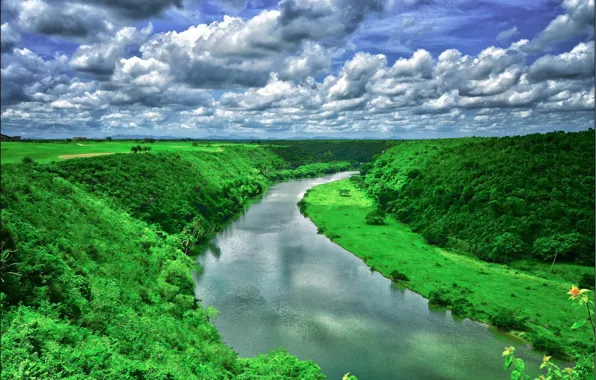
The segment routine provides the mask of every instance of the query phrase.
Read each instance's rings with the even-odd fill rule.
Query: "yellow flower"
[[[348,380],[349,378],[349,374],[350,374],[349,372],[345,374],[342,378],[342,380]]]
[[[573,371],[572,368],[571,368],[568,367],[563,370],[567,371],[570,375]]]
[[[589,291],[586,289],[581,289],[581,290],[576,286],[573,285],[569,292],[566,294],[570,294],[572,296],[569,298],[574,300],[579,296]]]
[[[545,376],[544,375],[540,375],[539,378],[541,380],[546,380]]]
[[[513,346],[509,346],[511,347],[507,347],[503,353],[502,356],[507,356],[514,353],[515,349]]]
[[[552,356],[544,356],[543,359],[543,363],[547,363],[551,357]]]

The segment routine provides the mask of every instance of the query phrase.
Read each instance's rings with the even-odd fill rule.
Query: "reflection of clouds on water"
[[[213,306],[221,311],[215,323],[225,342],[233,347],[243,356],[251,356],[282,346],[300,358],[316,360],[329,378],[339,378],[349,370],[360,379],[485,379],[503,375],[501,355],[504,346],[514,344],[522,351],[523,347],[508,339],[496,338],[486,327],[468,320],[454,319],[449,311],[430,309],[426,299],[370,270],[361,260],[316,232],[318,228],[298,212],[297,200],[312,184],[328,182],[332,175],[322,180],[301,180],[276,185],[258,202],[207,244],[206,249],[209,253],[197,259],[205,265],[204,274],[196,277],[196,294],[208,306]]]

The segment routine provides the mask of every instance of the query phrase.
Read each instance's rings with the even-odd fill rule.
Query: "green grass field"
[[[388,217],[385,225],[367,225],[364,218],[373,208],[372,201],[348,179],[315,187],[308,192],[305,198],[306,212],[313,222],[333,241],[358,256],[369,266],[390,278],[393,271],[397,270],[410,278],[404,284],[412,290],[428,298],[434,290],[450,300],[449,307],[457,314],[488,323],[491,315],[495,315],[504,307],[523,317],[527,317],[527,331],[513,333],[547,351],[570,354],[574,351],[593,351],[593,336],[589,329],[571,330],[571,326],[576,320],[585,319],[586,310],[573,305],[566,294],[572,285],[577,283],[581,275],[595,269],[571,264],[556,264],[553,273],[549,273],[542,263],[525,263],[509,266],[485,262],[469,256],[450,252],[427,244],[421,236],[413,232],[406,226]],[[340,196],[340,190],[349,191],[349,196]]]
[[[39,163],[46,163],[63,159],[76,158],[72,156],[79,155],[125,153],[130,153],[132,146],[138,145],[151,147],[151,152],[160,151],[203,151],[218,152],[230,145],[237,146],[241,145],[249,147],[256,147],[259,145],[251,144],[221,143],[197,142],[198,146],[193,146],[192,142],[182,141],[157,141],[153,143],[138,142],[133,140],[122,140],[120,141],[103,141],[99,142],[93,141],[51,142],[38,143],[36,142],[3,142],[0,144],[1,152],[1,159],[3,164],[20,162],[24,157],[28,157]],[[70,156],[72,157],[60,157],[62,156]]]

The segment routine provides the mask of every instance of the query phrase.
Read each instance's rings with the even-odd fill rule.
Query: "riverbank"
[[[563,357],[571,355],[573,351],[588,352],[593,349],[593,338],[588,330],[570,330],[572,323],[584,318],[584,311],[571,306],[567,293],[572,284],[565,280],[541,277],[531,272],[504,265],[489,263],[427,244],[421,236],[414,233],[406,226],[388,217],[385,225],[369,225],[365,223],[366,215],[373,210],[373,202],[348,179],[337,182],[318,186],[310,190],[305,196],[302,207],[319,230],[339,245],[362,259],[368,266],[389,278],[393,278],[436,304],[447,307],[455,314],[493,325],[498,324],[512,328],[512,333],[531,343],[534,348]],[[561,264],[572,270],[569,264]]]

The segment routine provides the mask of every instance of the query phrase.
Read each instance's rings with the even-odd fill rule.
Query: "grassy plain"
[[[168,151],[204,151],[215,152],[222,151],[227,146],[236,146],[257,147],[257,144],[251,144],[196,142],[198,146],[193,146],[192,142],[182,141],[157,141],[153,143],[138,142],[133,140],[120,140],[116,141],[93,141],[49,142],[3,142],[0,144],[1,150],[1,157],[2,163],[16,163],[21,161],[24,157],[28,157],[39,163],[48,163],[54,161],[59,161],[63,159],[76,158],[75,155],[81,155],[116,153],[130,153],[132,146],[138,145],[151,147],[151,152]]]
[[[518,318],[526,320],[527,331],[513,331],[514,334],[530,342],[533,346],[561,356],[577,351],[593,351],[593,337],[589,330],[570,330],[571,325],[577,320],[585,319],[585,310],[573,307],[566,294],[572,283],[576,284],[582,274],[595,269],[571,264],[557,264],[551,274],[540,264],[527,262],[509,266],[485,262],[469,256],[452,252],[427,244],[421,235],[414,233],[406,226],[388,217],[385,225],[369,225],[365,223],[365,216],[374,209],[372,201],[350,179],[318,186],[310,190],[305,197],[305,210],[310,219],[333,241],[359,257],[371,268],[390,278],[393,271],[397,270],[409,278],[403,283],[409,288],[427,298],[440,293],[454,313],[490,324],[491,318],[506,309],[512,311]]]

